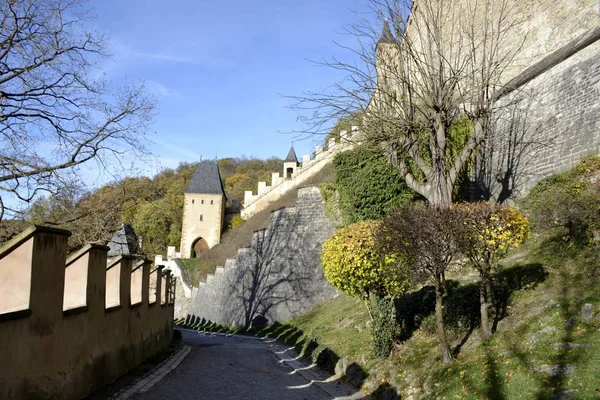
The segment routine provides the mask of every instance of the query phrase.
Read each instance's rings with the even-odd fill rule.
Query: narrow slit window
[[[200,215],[199,220],[202,221],[203,221],[203,215]]]
[[[204,204],[204,200],[202,198],[201,203],[202,204]]]
[[[215,203],[214,202],[212,199],[210,203],[211,205]]]
[[[195,202],[194,198],[193,200],[192,198],[192,204],[196,203]]]

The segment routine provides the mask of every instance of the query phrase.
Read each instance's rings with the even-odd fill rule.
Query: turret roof
[[[124,255],[129,256],[141,254],[141,248],[140,250],[137,236],[132,226],[128,224],[122,224],[121,228],[115,232],[115,233],[107,244],[109,248],[108,257],[114,257]]]
[[[188,187],[184,193],[222,194],[220,195],[225,195],[219,169],[216,161],[206,160],[200,162],[192,178]]]
[[[298,162],[298,160],[294,149],[293,146],[292,146],[289,151],[287,156],[284,162]]]
[[[389,23],[386,19],[383,26],[382,33],[378,41],[378,44],[381,43],[397,44],[398,42],[394,36],[393,35],[390,28]]]

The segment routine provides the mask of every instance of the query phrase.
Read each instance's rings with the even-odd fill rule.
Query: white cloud
[[[168,160],[172,161],[173,159],[168,156],[177,156],[180,161],[198,161],[202,158],[200,154],[187,148],[179,146],[170,142],[163,140],[159,138],[155,138],[153,141],[158,145],[156,149],[153,149],[155,154],[162,160]]]
[[[145,81],[145,85],[149,92],[154,94],[160,97],[170,97],[178,99],[183,99],[184,97],[180,92],[174,89],[169,88],[162,84],[158,82],[150,80]]]
[[[218,57],[214,57],[204,53],[199,57],[188,55],[184,56],[165,52],[148,52],[138,50],[119,42],[113,41],[112,44],[112,51],[115,56],[122,58],[136,58],[173,63],[189,64],[203,66],[208,68],[223,69],[234,69],[236,65],[232,61]]]

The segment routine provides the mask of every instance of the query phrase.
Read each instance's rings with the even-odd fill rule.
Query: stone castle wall
[[[600,39],[540,75],[499,102],[492,135],[487,142],[473,172],[473,178],[478,196],[501,201],[526,195],[538,181],[552,174],[569,169],[586,155],[600,153]]]
[[[290,180],[276,172],[272,174],[271,186],[264,182],[258,182],[257,192],[256,196],[252,191],[245,191],[244,206],[240,215],[245,219],[264,209],[271,203],[277,200],[287,192],[300,186],[317,173],[326,165],[331,161],[335,154],[348,149],[352,148],[355,144],[353,140],[358,136],[358,127],[353,126],[351,132],[341,131],[339,140],[333,139],[329,140],[327,149],[325,150],[320,146],[316,146],[314,158],[310,155],[303,155],[302,160],[300,164],[292,175]]]
[[[410,16],[407,31],[408,37],[415,36],[412,42],[414,46],[426,48],[427,40],[423,37],[415,37],[428,30],[427,25],[419,21],[425,18],[430,18],[430,12],[438,8],[451,9],[455,14],[445,13],[449,18],[442,23],[446,41],[453,35],[455,52],[461,52],[457,34],[465,34],[465,27],[482,31],[486,29],[500,29],[503,33],[498,37],[494,36],[494,40],[500,41],[499,57],[504,54],[516,54],[516,58],[510,58],[510,65],[502,74],[505,83],[552,52],[568,43],[575,38],[598,26],[600,22],[600,3],[596,0],[498,0],[490,3],[490,8],[486,10],[486,3],[474,0],[413,0],[413,11]],[[497,26],[492,26],[489,21],[497,22],[500,15],[506,16],[506,21]]]
[[[258,316],[264,317],[269,324],[276,321],[283,322],[302,314],[335,295],[335,290],[326,281],[321,266],[321,245],[334,232],[334,226],[325,215],[320,191],[317,187],[299,188],[296,206],[273,212],[266,230],[255,232],[250,248],[240,249],[236,258],[227,260],[223,267],[218,267],[214,275],[209,275],[205,283],[201,283],[189,309],[190,315],[224,325],[245,326]]]

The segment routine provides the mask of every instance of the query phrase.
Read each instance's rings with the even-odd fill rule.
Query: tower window
[[[193,198],[192,201],[191,201],[193,205],[195,202],[195,200]]]
[[[199,220],[202,221],[203,221],[203,215],[200,215]]]
[[[215,203],[214,202],[212,199],[210,203],[211,205]]]
[[[202,204],[204,204],[204,200],[202,198],[201,203]]]

